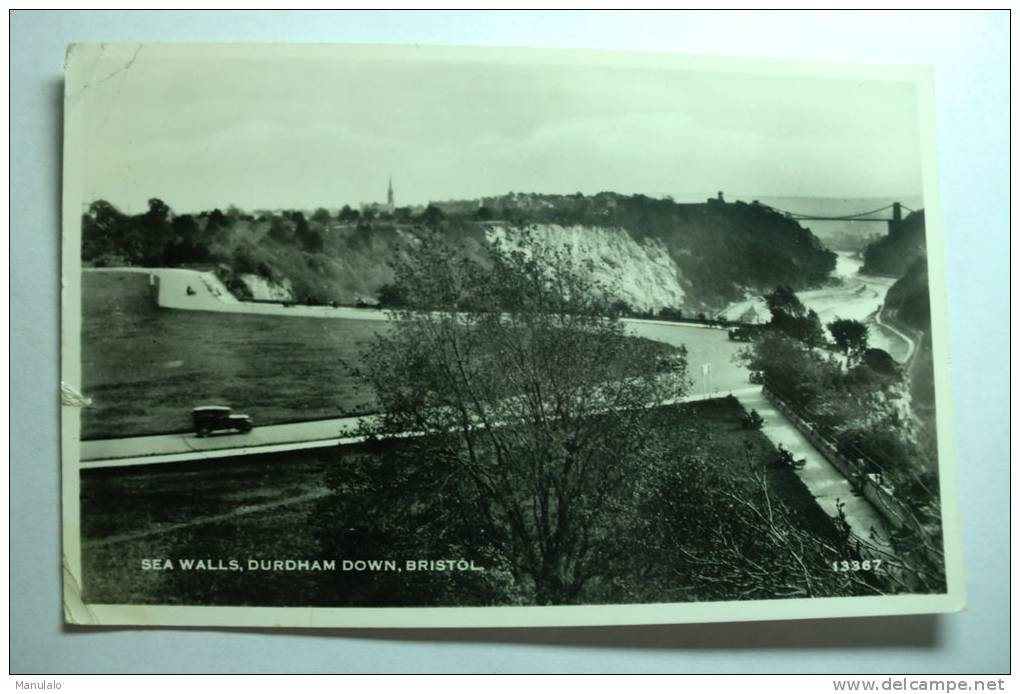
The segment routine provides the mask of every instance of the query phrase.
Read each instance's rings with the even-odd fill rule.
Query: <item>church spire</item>
[[[392,210],[394,207],[394,194],[392,180],[392,174],[389,178],[387,193],[387,206]]]

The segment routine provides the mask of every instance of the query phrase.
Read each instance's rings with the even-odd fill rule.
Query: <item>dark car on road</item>
[[[249,433],[254,425],[251,417],[245,414],[234,414],[229,406],[202,406],[192,409],[193,426],[197,436],[204,437],[210,434],[224,432]]]

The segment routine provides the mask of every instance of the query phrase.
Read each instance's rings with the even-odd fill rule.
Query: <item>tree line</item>
[[[350,557],[368,547],[381,556],[464,557],[486,567],[481,573],[358,576],[324,588],[324,601],[355,605],[561,604],[678,601],[870,594],[892,589],[876,579],[832,572],[831,559],[854,554],[847,533],[824,515],[791,471],[774,465],[775,450],[759,431],[740,427],[742,408],[732,399],[694,406],[669,405],[691,388],[685,350],[663,359],[663,345],[632,338],[613,310],[614,294],[562,250],[546,248],[532,255],[497,243],[485,269],[452,251],[444,234],[433,233],[397,264],[393,285],[407,302],[394,312],[390,330],[378,335],[351,370],[375,389],[383,415],[362,424],[365,447],[346,450],[314,515],[324,551]]]
[[[895,549],[904,556],[912,556],[917,567],[926,567],[927,589],[935,590],[944,585],[944,567],[933,567],[919,549],[926,545],[941,546],[941,512],[931,433],[911,417],[908,376],[886,351],[868,346],[868,326],[854,320],[835,320],[826,326],[833,340],[830,346],[816,314],[806,309],[793,292],[781,286],[765,298],[773,314],[771,321],[757,329],[748,347],[739,356],[757,378],[834,443],[843,456],[864,466],[862,472],[876,475],[886,484],[893,486],[897,497],[917,510],[927,527],[921,535],[916,528],[906,528],[895,537]]]

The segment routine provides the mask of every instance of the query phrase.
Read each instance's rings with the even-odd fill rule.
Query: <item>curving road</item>
[[[266,426],[257,426],[248,434],[220,433],[199,439],[194,432],[113,439],[88,440],[80,442],[80,458],[82,470],[171,463],[193,460],[213,459],[321,447],[361,441],[356,434],[359,424],[365,417],[353,416],[349,417]]]
[[[192,432],[149,436],[82,441],[80,445],[80,467],[84,470],[166,464],[188,461],[209,460],[357,443],[364,439],[358,433],[361,422],[371,422],[373,415],[365,415],[258,427],[247,434],[223,433],[201,438]],[[684,398],[668,401],[663,404],[675,404],[728,396],[738,396],[761,390],[759,386],[748,387],[745,383],[743,388],[692,394]]]
[[[869,345],[886,351],[899,363],[908,363],[916,347],[914,339],[881,320],[881,310],[889,289],[896,280],[892,278],[859,274],[863,263],[849,252],[839,252],[836,267],[831,276],[839,280],[841,285],[796,293],[805,306],[817,313],[823,325],[838,318],[857,320],[866,324],[869,329]],[[730,320],[765,323],[771,318],[770,312],[761,297],[753,297],[730,305],[718,316]]]
[[[767,420],[762,432],[775,444],[781,443],[808,464],[796,472],[827,514],[835,517],[837,504],[842,503],[849,525],[860,539],[881,546],[888,541],[888,527],[869,502],[854,494],[850,483],[762,395],[760,386],[749,386],[747,370],[733,359],[741,345],[729,341],[725,330],[699,324],[681,324],[665,321],[626,319],[633,334],[687,348],[692,384],[691,395],[681,401],[689,401],[735,395],[746,410],[757,409]],[[223,434],[200,438],[190,433],[85,441],[80,444],[80,467],[83,471],[234,458],[243,456],[356,443],[362,440],[357,431],[360,423],[373,415],[367,415],[257,427],[249,434]],[[158,304],[164,308],[287,316],[388,320],[387,314],[381,310],[262,304],[238,301],[213,273],[178,269],[146,268],[89,269],[93,272],[147,272],[153,283],[159,283]],[[840,288],[802,293],[802,299],[825,319],[831,310],[843,310],[849,294],[857,300],[849,303],[857,312],[869,308],[876,318],[891,281],[857,276]],[[912,348],[912,340],[896,331]]]

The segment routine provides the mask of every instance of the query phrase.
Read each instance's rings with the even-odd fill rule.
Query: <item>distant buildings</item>
[[[367,211],[378,213],[387,213],[392,214],[396,208],[392,177],[390,176],[388,182],[386,197],[386,203],[370,202],[360,204],[360,209],[363,213]]]

